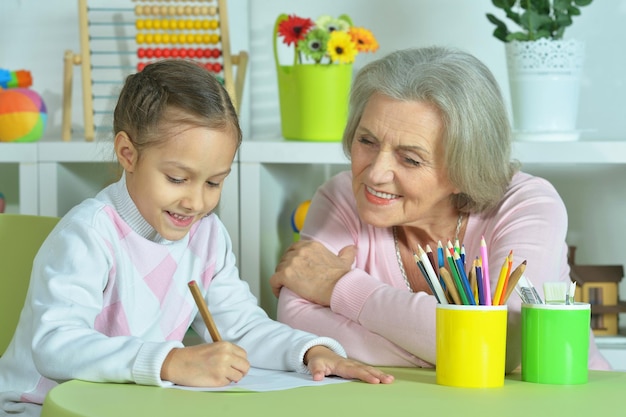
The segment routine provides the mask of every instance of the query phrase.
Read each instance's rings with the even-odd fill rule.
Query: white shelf
[[[38,143],[38,160],[41,162],[53,162],[57,163],[74,162],[111,162],[115,161],[111,142],[89,142],[85,141],[65,142],[50,141],[50,142],[43,141]]]
[[[526,164],[626,164],[626,141],[587,141],[570,142],[513,142],[513,157]],[[345,164],[350,163],[344,154],[340,142],[314,142],[286,140],[282,138],[274,138],[266,140],[245,139],[242,143],[239,154],[239,162],[250,162],[288,164]],[[43,141],[34,143],[0,143],[0,163],[45,162],[105,162],[114,161],[110,143],[78,141],[63,142],[59,141]]]
[[[570,142],[513,142],[513,157],[525,164],[553,164],[557,165],[580,164],[626,164],[626,141],[588,141]],[[279,164],[348,164],[349,162],[344,153],[340,142],[311,142],[286,140],[282,138],[273,138],[265,140],[244,140],[240,149],[240,162],[246,163]]]
[[[285,140],[281,138],[261,141],[251,140],[244,140],[240,148],[240,162],[245,163],[249,163],[306,164],[349,164],[348,158],[344,155],[340,142],[317,142],[295,141]]]
[[[561,142],[514,142],[513,147],[513,157],[525,164],[626,164],[626,141],[592,141]]]
[[[16,163],[37,162],[37,143],[0,143],[0,163]]]

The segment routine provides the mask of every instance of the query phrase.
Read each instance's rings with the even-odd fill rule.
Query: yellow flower
[[[330,33],[330,38],[327,45],[327,50],[331,60],[333,62],[337,61],[341,63],[353,63],[358,52],[356,46],[353,42],[349,33],[336,30]]]

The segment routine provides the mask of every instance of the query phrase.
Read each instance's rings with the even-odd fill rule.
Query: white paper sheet
[[[176,385],[169,385],[170,388],[198,391],[232,391],[230,390],[261,392],[268,391],[283,390],[307,386],[318,386],[348,382],[352,380],[335,377],[326,377],[321,381],[313,381],[312,376],[308,374],[301,374],[294,372],[288,372],[255,368],[251,368],[247,375],[238,382],[222,387],[192,387]]]

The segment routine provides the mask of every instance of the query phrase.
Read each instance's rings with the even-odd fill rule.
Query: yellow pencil
[[[512,253],[512,250],[509,255],[505,259],[501,268],[499,278],[497,284],[495,293],[492,302],[493,305],[500,305],[500,302],[506,279],[509,262],[509,257]]]
[[[504,283],[503,285],[501,297],[499,301],[499,305],[504,305],[505,303],[504,298],[508,288],[510,276],[511,275],[513,258],[512,254],[512,250],[508,257],[507,269]]]
[[[221,337],[216,326],[214,322],[199,288],[194,279],[188,283],[189,287],[194,299],[197,306],[206,326],[214,342],[221,341]]]
[[[477,282],[476,269],[476,260],[474,260],[469,272],[469,282],[476,305],[479,305],[478,290]]]

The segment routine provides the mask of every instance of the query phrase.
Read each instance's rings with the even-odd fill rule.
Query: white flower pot
[[[573,40],[556,40],[541,39],[536,41],[514,41],[505,44],[513,115],[513,127],[516,140],[542,140],[555,141],[576,140],[580,136],[576,124],[577,120],[579,97],[584,50],[584,43]]]

